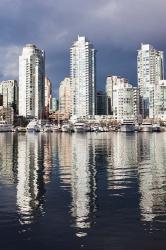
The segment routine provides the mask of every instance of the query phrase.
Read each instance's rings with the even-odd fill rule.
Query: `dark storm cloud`
[[[23,0],[0,0],[0,9],[1,13],[0,18],[0,52],[1,56],[0,69],[1,79],[5,78],[18,78],[18,56],[23,46],[27,43],[34,43],[41,48],[45,49],[46,53],[46,72],[53,82],[56,90],[60,80],[69,74],[69,49],[73,41],[77,39],[78,34],[87,36],[94,45],[97,50],[97,74],[98,86],[103,87],[105,83],[105,77],[109,74],[115,74],[124,76],[129,78],[130,82],[136,83],[136,51],[140,46],[141,41],[153,44],[157,49],[166,50],[166,31],[165,27],[166,17],[165,12],[166,4],[166,0],[83,0],[46,0],[31,0],[27,1]]]

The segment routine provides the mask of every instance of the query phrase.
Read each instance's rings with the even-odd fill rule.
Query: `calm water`
[[[30,249],[51,250],[77,250],[81,249],[96,250],[138,250],[147,250],[151,249],[158,250],[166,250],[166,133],[147,133],[125,134],[121,133],[75,134],[22,134],[0,133],[0,250]]]

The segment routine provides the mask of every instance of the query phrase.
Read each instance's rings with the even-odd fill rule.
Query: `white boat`
[[[91,125],[90,127],[90,131],[93,132],[99,132],[99,125]]]
[[[71,131],[70,124],[66,123],[67,124],[63,124],[61,128],[61,131],[64,132],[70,132]]]
[[[82,122],[76,122],[73,126],[74,133],[75,132],[87,132],[88,131],[88,127],[87,127],[86,123]]]
[[[135,130],[135,122],[132,120],[123,120],[123,122],[120,127],[120,131],[123,132],[134,132]]]
[[[153,126],[151,122],[146,121],[142,123],[140,127],[140,131],[143,132],[153,132]]]
[[[152,128],[153,132],[160,132],[161,130],[160,124],[156,123],[152,125]]]
[[[32,121],[31,120],[27,126],[27,132],[40,132],[40,127],[38,123],[38,120],[34,119]]]
[[[56,125],[52,126],[53,133],[54,132],[60,132],[61,130],[61,128],[57,125]]]
[[[16,130],[17,132],[24,133],[26,132],[26,127],[17,127]]]
[[[13,125],[8,123],[6,122],[8,121],[2,120],[0,122],[0,132],[13,132]]]
[[[47,123],[48,124],[45,124],[43,128],[44,132],[53,132],[53,126],[51,124]]]

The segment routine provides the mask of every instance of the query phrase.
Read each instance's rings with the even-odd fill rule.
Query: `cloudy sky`
[[[69,75],[69,50],[73,41],[77,39],[78,34],[86,36],[94,45],[97,51],[97,85],[99,89],[104,89],[106,75],[120,75],[128,78],[131,83],[136,84],[136,54],[141,42],[146,43],[150,43],[160,50],[166,51],[166,16],[165,12],[166,8],[166,0],[28,0],[0,0],[0,80],[7,79],[18,79],[18,57],[21,52],[23,46],[27,43],[34,43],[40,48],[44,49],[46,53],[46,70],[47,74],[53,83],[55,95],[58,88],[58,84],[64,77]]]

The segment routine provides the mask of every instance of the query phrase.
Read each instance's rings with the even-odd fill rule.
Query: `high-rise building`
[[[128,83],[127,79],[121,78],[117,85],[113,86],[113,117],[118,120],[121,120],[134,118],[134,114],[133,95],[133,87],[132,85]]]
[[[166,121],[166,80],[162,80],[158,82],[160,83],[156,85],[154,90],[154,94],[152,91],[151,94],[150,99],[150,103],[153,103],[153,117],[156,121],[163,120],[161,121]],[[150,109],[152,108],[150,105]]]
[[[150,95],[154,93],[155,85],[157,85],[159,81],[160,80],[164,79],[164,58],[163,51],[159,51],[155,49],[152,45],[148,44],[141,44],[141,48],[138,52],[137,59],[137,71],[138,85],[140,89],[140,94],[142,101],[141,106],[142,112],[142,114],[144,118],[148,117],[153,118],[153,104],[154,102],[151,97],[151,104],[150,102]],[[151,111],[149,108],[151,105]]]
[[[59,110],[62,114],[63,113],[71,114],[72,108],[71,101],[72,103],[71,87],[71,83],[70,78],[66,77],[63,81],[60,82],[59,91]]]
[[[96,77],[95,53],[96,55],[95,50],[93,46],[86,38],[82,36],[78,36],[78,40],[74,42],[70,50],[70,71],[71,75],[72,95],[72,115],[79,117],[91,115],[95,115],[95,109],[96,103],[95,99],[96,95],[96,82],[95,75]]]
[[[106,80],[106,94],[107,106],[106,104],[107,109],[107,113],[108,115],[112,114],[114,119],[120,120],[129,119],[137,119],[139,114],[139,92],[138,88],[134,87],[130,84],[129,83],[127,79],[117,76],[108,76]]]
[[[105,87],[106,95],[106,103],[107,115],[112,115],[113,113],[113,85],[114,87],[117,83],[117,81],[121,79],[121,78],[117,76],[113,76],[109,75],[111,76],[107,76],[106,81],[106,89]]]
[[[45,96],[45,86],[44,82],[45,72],[45,58],[44,51],[36,47],[35,45],[31,44],[27,44],[23,49],[22,54],[19,58],[19,115],[28,118],[42,118],[44,114]]]
[[[52,103],[52,84],[50,80],[49,80],[47,76],[45,76],[45,115],[47,119],[49,114],[49,113],[51,109]]]
[[[3,97],[3,102],[2,106],[5,108],[13,108],[14,112],[16,113],[18,110],[18,85],[16,80],[5,80],[0,83],[0,93]]]

